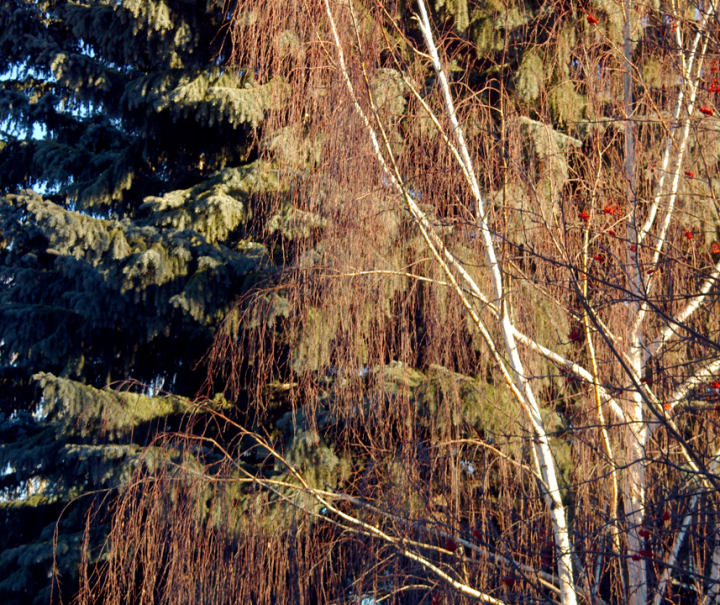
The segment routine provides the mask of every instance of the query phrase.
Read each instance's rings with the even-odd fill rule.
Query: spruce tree
[[[275,82],[257,85],[254,68],[227,68],[226,14],[223,1],[146,0],[69,2],[11,0],[0,5],[0,243],[0,470],[0,602],[45,604],[75,594],[86,513],[92,512],[88,546],[93,549],[106,538],[107,505],[136,468],[139,454],[150,445],[157,430],[177,429],[206,378],[201,363],[218,325],[241,294],[274,274],[273,251],[257,242],[258,198],[281,189],[279,175],[255,155],[255,135],[269,105],[283,93]],[[226,405],[220,396],[212,406]]]
[[[288,228],[305,211],[322,215],[324,228],[301,241],[286,239],[282,250],[292,258],[276,281],[228,316],[216,338],[210,370],[228,380],[230,401],[248,403],[264,429],[237,422],[223,409],[214,413],[230,438],[206,444],[224,460],[183,475],[170,465],[141,469],[119,500],[103,573],[85,584],[84,603],[103,587],[108,604],[143,599],[147,593],[166,603],[384,602],[399,603],[633,602],[714,602],[719,591],[720,549],[717,542],[718,391],[717,298],[718,261],[716,85],[716,5],[549,1],[441,0],[435,1],[239,1],[232,20],[237,65],[261,65],[260,82],[282,77],[289,93],[270,110],[258,152],[296,180],[298,205],[272,224]],[[265,321],[268,297],[283,296],[289,309],[280,321]]]

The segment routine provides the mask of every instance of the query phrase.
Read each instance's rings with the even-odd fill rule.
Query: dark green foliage
[[[273,275],[272,257],[251,225],[256,195],[283,191],[276,171],[261,161],[250,161],[254,134],[271,102],[283,97],[281,82],[255,86],[251,70],[224,68],[223,1],[26,2],[10,0],[0,7],[0,209],[0,531],[0,601],[4,603],[44,603],[73,594],[77,587],[80,548],[87,510],[98,512],[89,546],[101,543],[107,518],[104,507],[137,466],[139,456],[160,428],[179,428],[205,378],[199,362],[211,344],[218,323],[245,291]],[[274,229],[287,230],[296,217],[287,209]],[[53,537],[57,530],[56,583],[52,587]]]

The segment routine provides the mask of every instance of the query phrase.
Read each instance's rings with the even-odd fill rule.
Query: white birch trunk
[[[446,75],[440,60],[424,0],[419,0],[420,24],[426,46],[442,89],[447,117],[451,123],[453,136],[460,153],[461,165],[476,202],[479,227],[492,277],[496,300],[501,306],[500,327],[502,332],[506,353],[513,371],[515,384],[523,397],[530,420],[537,437],[535,446],[542,477],[546,487],[546,499],[553,523],[554,536],[558,551],[558,573],[561,585],[561,600],[564,605],[575,605],[577,601],[573,572],[572,555],[566,513],[561,497],[554,461],[536,398],[526,378],[524,368],[518,352],[514,328],[510,320],[504,295],[500,266],[498,261],[492,236],[485,219],[484,203],[471,159],[464,140],[463,129],[457,118]]]
[[[425,1],[418,0],[418,21],[425,45],[424,54],[432,62],[444,102],[445,119],[450,125],[449,135],[443,131],[442,121],[436,118],[417,91],[413,91],[431,116],[436,127],[450,149],[475,200],[477,226],[492,279],[492,296],[484,294],[469,274],[433,230],[433,226],[405,188],[372,99],[370,103],[377,125],[373,123],[360,106],[348,74],[329,3],[325,0],[343,77],[370,136],[378,162],[405,201],[436,260],[472,317],[496,358],[512,391],[525,410],[535,435],[534,460],[537,466],[551,518],[557,551],[561,601],[563,605],[576,605],[577,599],[567,513],[562,501],[553,457],[537,400],[529,382],[518,349],[518,343],[591,381],[595,386],[599,405],[600,395],[618,421],[625,423],[622,442],[617,449],[624,454],[623,501],[626,527],[628,584],[626,598],[629,605],[647,605],[648,597],[645,538],[640,534],[645,518],[646,481],[645,472],[647,443],[654,418],[647,418],[646,401],[654,399],[649,385],[642,385],[651,351],[657,352],[675,332],[670,325],[649,348],[646,343],[647,296],[653,285],[653,278],[646,278],[640,263],[641,246],[647,236],[654,237],[653,267],[661,254],[674,208],[692,111],[707,43],[697,52],[707,18],[702,18],[688,59],[679,40],[685,83],[675,112],[678,119],[684,109],[683,99],[689,100],[683,128],[674,124],[670,130],[662,162],[662,175],[647,217],[641,226],[633,211],[626,236],[636,252],[628,250],[625,265],[633,301],[628,307],[629,333],[623,342],[609,332],[590,308],[593,320],[605,337],[616,346],[635,386],[630,403],[624,406],[607,394],[591,373],[521,333],[512,322],[494,240],[486,221],[485,204],[465,140],[462,125],[456,114],[449,83],[439,55]],[[626,18],[623,51],[626,71],[624,80],[626,137],[625,144],[625,168],[629,205],[635,206],[635,140],[633,130],[633,77],[631,27],[632,2],[624,0]],[[494,341],[466,292],[483,301],[502,334],[503,344]],[[702,297],[689,305],[686,315],[680,315],[681,322],[699,307],[720,273],[720,263],[701,289]],[[661,200],[668,200],[664,213],[660,211]],[[673,177],[665,188],[665,172]],[[344,4],[352,9],[350,0]]]

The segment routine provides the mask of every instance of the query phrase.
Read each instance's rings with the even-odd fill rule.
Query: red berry
[[[445,545],[445,549],[451,552],[455,552],[457,549],[457,544],[453,539],[449,538],[446,541]]]
[[[663,521],[667,521],[670,520],[671,516],[669,512],[668,511],[664,511],[661,518],[662,518]]]
[[[591,25],[596,25],[600,22],[599,21],[593,14],[588,14],[587,17],[587,22]]]
[[[631,250],[629,251],[636,252],[636,247],[635,245],[631,245],[629,249]]]
[[[694,178],[695,175],[694,174],[692,171],[685,171],[684,173],[687,177],[691,179]]]
[[[693,239],[693,234],[691,230],[690,229],[686,229],[684,234],[687,239],[689,240]]]
[[[705,106],[701,106],[699,110],[703,114],[708,116],[712,116],[714,115],[714,111],[710,108]]]

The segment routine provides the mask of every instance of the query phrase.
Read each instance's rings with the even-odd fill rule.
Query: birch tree
[[[284,103],[268,116],[259,147],[290,186],[287,197],[266,199],[283,207],[283,220],[263,227],[278,242],[285,269],[229,315],[209,359],[210,374],[243,409],[214,413],[225,435],[185,434],[188,448],[204,447],[222,457],[185,479],[187,493],[215,489],[210,513],[168,515],[164,489],[180,490],[174,472],[146,471],[120,501],[106,573],[116,587],[139,560],[154,593],[179,603],[199,580],[185,571],[192,560],[213,577],[215,595],[265,602],[509,602],[612,603],[717,602],[720,573],[720,543],[717,524],[718,401],[720,397],[717,288],[720,265],[717,163],[720,157],[715,101],[719,87],[716,2],[678,4],[438,2],[401,3],[311,0],[295,3],[238,4],[233,21],[234,63],[262,79],[282,81]],[[170,572],[152,557],[153,548],[126,549],[129,537],[168,535],[164,523],[177,535],[203,535],[191,553],[175,548]],[[243,569],[242,579],[220,578],[216,558]],[[300,227],[313,235],[298,242],[291,235]],[[280,297],[283,315],[270,311]]]

